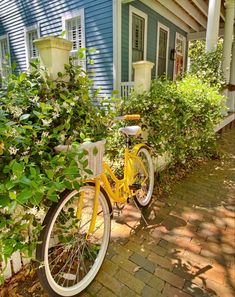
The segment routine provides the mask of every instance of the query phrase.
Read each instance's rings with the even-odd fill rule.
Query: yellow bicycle
[[[80,190],[64,191],[59,202],[52,205],[47,214],[43,223],[44,227],[39,239],[41,243],[37,246],[36,257],[42,264],[38,270],[38,276],[43,287],[50,296],[60,297],[65,296],[76,296],[89,285],[99,271],[105,257],[109,242],[110,237],[112,210],[112,202],[121,203],[127,203],[132,199],[138,207],[145,207],[150,204],[154,185],[154,170],[149,147],[144,143],[140,143],[134,146],[132,150],[130,148],[130,138],[140,135],[141,131],[140,126],[128,126],[119,130],[126,138],[126,146],[124,156],[124,173],[122,179],[118,179],[108,165],[104,162],[100,173],[85,183]],[[118,118],[118,120],[136,120],[140,119],[140,115],[126,115]]]

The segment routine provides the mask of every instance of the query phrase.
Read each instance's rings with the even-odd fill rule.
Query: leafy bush
[[[87,162],[83,161],[83,153],[78,154],[74,151],[55,154],[54,147],[60,144],[74,144],[82,142],[88,138],[95,141],[103,138],[105,133],[103,111],[98,109],[93,103],[98,93],[91,94],[89,90],[92,82],[80,66],[73,66],[72,59],[69,64],[65,66],[65,73],[58,73],[58,78],[54,81],[50,80],[46,72],[35,64],[31,64],[33,68],[31,74],[22,73],[18,76],[14,75],[10,78],[6,92],[1,94],[0,105],[0,231],[0,261],[7,258],[16,250],[33,252],[36,243],[37,235],[41,228],[38,222],[43,214],[43,209],[47,207],[51,201],[57,201],[59,193],[62,189],[80,188],[81,180],[76,180],[80,177],[80,171],[74,158],[75,154],[82,166],[88,173]]]
[[[204,81],[208,82],[212,85],[218,85],[218,87],[222,87],[225,83],[223,75],[222,66],[222,51],[223,45],[222,40],[219,40],[216,50],[211,52],[205,52],[205,41],[198,40],[196,41],[190,42],[189,51],[189,58],[191,59],[191,63],[189,71],[190,74],[195,74]]]
[[[169,152],[172,157],[172,162],[177,163],[185,163],[191,158],[213,154],[215,145],[215,138],[214,127],[221,117],[221,112],[223,96],[218,93],[218,89],[204,82],[195,76],[188,75],[180,81],[174,82],[166,80],[157,80],[153,81],[150,92],[139,95],[134,94],[127,100],[122,103],[121,111],[125,113],[140,113],[142,116],[142,127],[148,131],[148,142],[154,147],[156,155],[161,155],[165,152]]]

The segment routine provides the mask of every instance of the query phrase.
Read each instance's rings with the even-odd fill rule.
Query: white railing
[[[0,269],[3,270],[2,272],[4,280],[6,280],[10,278],[16,273],[22,269],[24,265],[28,264],[30,261],[30,259],[22,257],[19,251],[17,251],[13,253],[11,257],[7,262],[8,263],[0,263]]]
[[[128,98],[131,93],[134,89],[134,82],[121,82],[121,97],[124,98]]]

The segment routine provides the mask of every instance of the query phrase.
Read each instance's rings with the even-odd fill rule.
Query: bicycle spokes
[[[67,202],[56,219],[54,225],[49,242],[48,259],[48,263],[52,277],[59,286],[66,287],[70,287],[83,279],[88,273],[94,264],[100,251],[103,240],[104,228],[104,212],[97,199],[95,219],[94,221],[94,196],[94,192],[84,192],[83,190],[82,195],[78,193],[75,197]],[[79,202],[82,196],[82,201]]]

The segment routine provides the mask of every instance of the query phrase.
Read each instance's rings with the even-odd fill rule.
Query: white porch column
[[[209,0],[208,17],[207,27],[206,36],[206,51],[209,52],[215,50],[217,46],[219,29],[220,11],[221,4],[221,0]]]
[[[231,68],[231,72],[230,83],[234,85],[235,85],[235,37],[234,39],[232,49],[232,59]]]
[[[223,57],[222,66],[224,77],[227,83],[229,83],[230,75],[231,54],[232,48],[233,34],[234,20],[235,4],[235,0],[226,0],[225,4],[226,8],[225,23],[224,35],[223,50]]]
[[[132,64],[134,69],[134,88],[136,92],[140,94],[145,91],[149,91],[150,90],[151,82],[151,71],[154,65],[154,63],[147,61],[139,61]]]
[[[235,38],[234,38],[232,50],[232,58],[231,69],[230,84],[233,86],[235,86]],[[230,92],[229,93],[229,97],[228,106],[230,110],[231,111],[235,112],[235,90]],[[235,32],[234,33],[235,35]]]

